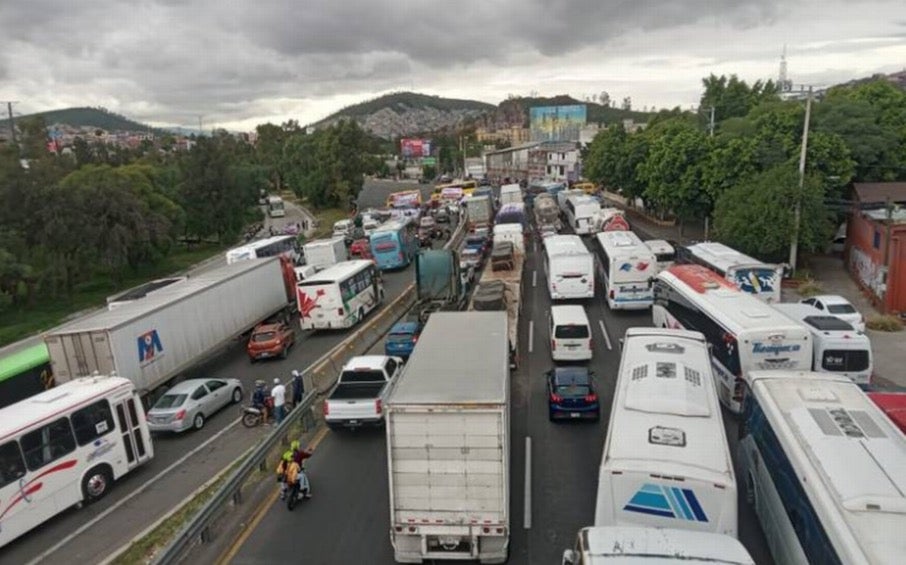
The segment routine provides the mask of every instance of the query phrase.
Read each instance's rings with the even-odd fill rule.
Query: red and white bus
[[[132,382],[127,379],[113,376],[92,376],[70,381],[0,410],[0,548],[59,513],[81,502],[92,502],[106,495],[113,482],[153,457],[153,447],[142,404]]]

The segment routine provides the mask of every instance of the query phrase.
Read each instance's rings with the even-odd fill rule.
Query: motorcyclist
[[[276,470],[277,481],[280,485],[280,499],[284,500],[286,497],[288,487],[287,482],[287,475],[292,464],[294,464],[292,451],[285,451],[283,454]]]
[[[305,471],[304,461],[312,456],[313,451],[302,447],[300,441],[295,440],[291,443],[292,457],[293,462],[298,466],[297,478],[298,488],[296,492],[300,493],[306,498],[311,498],[311,486]]]
[[[265,381],[260,379],[255,381],[255,389],[252,396],[251,403],[253,407],[261,411],[262,415],[262,423],[266,425],[268,422],[268,414],[269,410],[268,405],[268,400],[270,396]]]

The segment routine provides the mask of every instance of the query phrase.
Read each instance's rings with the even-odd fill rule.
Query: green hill
[[[89,127],[98,128],[108,131],[151,131],[157,133],[162,133],[162,131],[129,119],[121,115],[109,111],[103,108],[79,107],[37,113],[16,118],[16,120],[40,115],[48,126],[58,123],[76,127]],[[8,120],[3,120],[3,127],[8,127]]]
[[[461,110],[486,112],[495,110],[495,106],[486,103],[473,100],[455,99],[409,92],[398,92],[381,96],[377,98],[360,103],[348,106],[328,116],[316,124],[329,123],[341,118],[360,118],[368,116],[384,109],[388,109],[400,112],[423,109],[433,109],[446,112]]]

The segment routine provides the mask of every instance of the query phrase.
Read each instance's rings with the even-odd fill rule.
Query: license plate
[[[582,415],[581,414],[576,412],[572,412],[571,414],[570,412],[570,417],[573,418],[578,418]]]
[[[347,422],[351,425],[356,425],[360,422],[357,420],[350,420]]]
[[[266,353],[261,353],[260,356],[262,358],[266,358],[272,356],[270,355],[272,354],[264,352]]]

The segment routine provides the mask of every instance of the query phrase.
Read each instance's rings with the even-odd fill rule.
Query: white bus
[[[783,270],[780,265],[766,264],[718,242],[703,242],[679,248],[677,255],[678,262],[698,264],[714,271],[734,283],[743,291],[754,295],[767,303],[781,302],[781,285]]]
[[[551,235],[545,239],[544,271],[548,282],[548,289],[552,300],[594,298],[594,262],[593,257],[579,237],[575,235]]]
[[[745,548],[737,539],[726,535],[666,528],[620,527],[587,527],[579,531],[576,541],[575,548],[564,552],[562,565],[651,565],[675,562],[679,565],[755,565],[754,561]]]
[[[595,247],[602,273],[602,284],[609,309],[645,309],[652,305],[652,279],[657,273],[657,261],[654,255],[635,233],[628,231],[609,231],[596,234],[597,243]]]
[[[711,367],[708,342],[699,332],[630,327],[623,340],[621,359],[599,475],[594,526],[639,526],[685,529],[733,536],[737,536],[737,492],[736,481]]]
[[[813,339],[813,349],[812,370],[819,372],[829,372],[850,378],[855,383],[864,388],[870,384],[872,372],[872,355],[869,337],[862,332],[855,330],[851,324],[835,316],[827,314],[807,304],[795,303],[782,303],[771,305],[776,309],[791,319],[799,322],[810,331]]]
[[[269,196],[267,199],[267,203],[268,215],[271,217],[285,217],[285,208],[283,199],[279,196]]]
[[[107,494],[113,482],[153,457],[153,447],[142,404],[132,382],[125,378],[96,376],[72,380],[0,410],[0,547],[78,503],[95,501]]]
[[[569,196],[566,201],[565,212],[568,223],[576,234],[581,235],[585,235],[594,233],[599,212],[601,208],[598,200],[583,193],[583,194]]]
[[[812,339],[809,331],[800,324],[789,319],[753,296],[744,292],[712,271],[697,265],[676,265],[657,275],[654,284],[653,324],[657,327],[689,329],[703,333],[711,345],[712,361],[717,379],[719,399],[734,413],[740,414],[745,391],[744,375],[753,370],[780,369],[810,369],[812,361]]]
[[[302,330],[315,329],[340,329],[352,327],[361,321],[383,301],[384,293],[380,272],[372,260],[353,260],[341,262],[327,268],[297,284],[297,302],[300,314],[300,325]]]
[[[750,388],[740,429],[738,456],[742,483],[760,521],[770,550],[777,564],[853,564],[891,565],[903,563],[906,547],[906,438],[858,386],[845,378],[825,373],[778,371],[754,371],[747,376]]]
[[[676,261],[676,252],[674,246],[666,240],[646,240],[645,243],[655,256],[659,271],[664,270],[672,266]]]
[[[232,264],[242,260],[258,259],[281,255],[285,256],[291,260],[295,264],[299,264],[300,254],[299,247],[297,241],[297,237],[292,235],[281,235],[267,238],[249,243],[233,249],[226,251],[226,260],[227,264]]]

